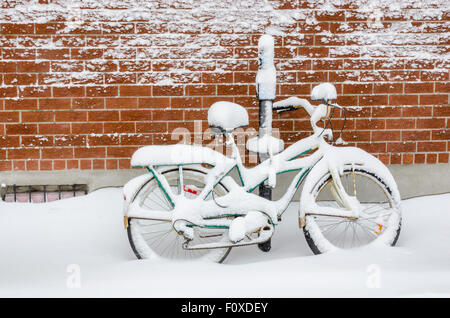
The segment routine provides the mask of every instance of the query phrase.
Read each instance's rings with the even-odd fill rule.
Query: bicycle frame
[[[243,164],[237,147],[231,134],[227,136],[227,141],[232,147],[232,158],[223,156],[221,161],[207,172],[205,186],[196,199],[186,199],[182,191],[178,194],[173,193],[165,177],[153,166],[147,167],[162,189],[165,196],[174,207],[174,211],[150,211],[134,205],[132,214],[126,215],[131,218],[140,218],[172,221],[174,225],[179,220],[183,220],[182,225],[176,225],[177,229],[195,226],[207,228],[228,228],[231,221],[228,217],[244,215],[251,210],[257,210],[267,215],[272,224],[277,224],[278,220],[291,201],[296,191],[308,173],[324,156],[323,147],[333,147],[328,145],[323,138],[322,134],[317,131],[313,135],[298,141],[280,153],[252,168],[246,168]],[[276,175],[292,171],[297,171],[286,192],[279,200],[271,201],[252,193],[254,189],[267,180],[269,169],[275,169]],[[212,200],[206,200],[211,194],[215,186],[220,183],[224,183],[229,191],[228,195]],[[349,213],[345,214],[341,210],[327,211],[327,215],[333,215],[343,217],[353,217],[352,207],[348,206]],[[238,185],[229,175],[236,167],[243,186]],[[341,196],[345,197],[347,193],[338,187],[341,182],[335,182],[337,191]],[[309,156],[297,158],[313,150],[317,150]],[[181,173],[184,165],[193,165],[191,163],[177,165]],[[182,172],[180,183],[183,186]],[[351,200],[341,200],[346,203]]]

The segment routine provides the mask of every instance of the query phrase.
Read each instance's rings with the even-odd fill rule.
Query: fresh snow
[[[209,125],[215,127],[219,127],[229,132],[236,128],[241,127],[248,126],[249,122],[248,111],[243,107],[235,103],[224,101],[214,103],[209,109],[208,112],[208,121]]]
[[[260,37],[258,44],[258,51],[260,63],[256,78],[257,90],[258,95],[258,99],[263,100],[274,100],[276,96],[276,70],[274,64],[274,39],[271,35],[265,34]]]
[[[262,138],[256,137],[248,139],[246,144],[246,148],[250,151],[255,153],[272,154],[276,154],[284,150],[284,141],[280,139],[270,135],[264,135]]]
[[[311,99],[314,100],[326,100],[331,101],[329,100],[334,100],[337,98],[337,94],[336,89],[334,85],[330,83],[322,83],[314,87],[311,93]]]
[[[450,236],[448,229],[450,222],[450,194],[421,197],[404,201],[403,228],[397,246],[393,248],[383,247],[336,252],[320,255],[313,255],[306,243],[302,233],[298,228],[297,211],[298,203],[292,203],[275,232],[272,242],[272,250],[268,253],[261,252],[256,246],[242,247],[233,249],[223,265],[204,262],[180,263],[158,260],[137,260],[132,253],[123,226],[121,189],[106,188],[82,197],[41,204],[0,203],[0,297],[36,296],[47,297],[222,297],[378,297],[450,297],[450,255],[448,251]],[[81,288],[68,288],[66,284],[79,269]]]

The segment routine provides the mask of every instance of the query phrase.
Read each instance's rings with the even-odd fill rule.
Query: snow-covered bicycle
[[[233,247],[267,242],[272,236],[277,225],[300,185],[304,183],[300,195],[299,224],[312,251],[317,254],[341,248],[350,248],[373,244],[394,245],[398,238],[401,226],[401,200],[397,186],[389,170],[376,158],[362,150],[354,147],[336,147],[328,143],[325,138],[331,139],[332,131],[316,124],[321,121],[327,121],[337,104],[332,103],[336,98],[336,90],[331,84],[325,83],[314,87],[310,98],[323,102],[318,106],[312,106],[307,100],[294,97],[273,104],[274,110],[285,111],[303,107],[310,116],[310,120],[314,134],[296,142],[284,150],[284,142],[269,135],[248,140],[247,147],[250,151],[267,154],[267,159],[255,167],[245,168],[232,133],[236,128],[248,125],[248,113],[241,105],[227,102],[219,102],[212,105],[208,113],[208,122],[226,141],[233,151],[231,156],[226,156],[209,148],[192,145],[154,145],[141,148],[134,153],[131,162],[134,167],[146,167],[150,173],[132,179],[124,187],[124,203],[125,223],[132,248],[138,258],[207,259],[221,263]],[[283,195],[279,200],[269,200],[259,196],[255,190],[263,183],[276,188],[277,175],[292,171],[297,172]],[[229,175],[235,168],[239,177],[235,179]]]

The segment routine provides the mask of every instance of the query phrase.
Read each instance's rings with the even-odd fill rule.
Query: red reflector
[[[188,187],[186,186],[184,186],[183,189],[184,191],[192,194],[197,195],[199,194],[199,191]]]

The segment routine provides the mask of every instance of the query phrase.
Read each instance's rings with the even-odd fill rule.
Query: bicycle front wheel
[[[351,165],[345,165],[341,176],[341,182],[347,194],[356,197],[361,204],[362,208],[360,217],[356,219],[319,215],[306,215],[305,220],[306,224],[303,230],[308,245],[315,254],[320,254],[337,248],[348,249],[364,246],[382,238],[387,245],[395,245],[400,234],[401,224],[400,205],[394,201],[396,186],[379,176],[385,174],[376,170],[382,168],[364,166],[355,168]],[[333,195],[334,183],[330,173],[327,173],[317,181],[311,193],[316,204],[323,207],[343,208],[343,204]]]

